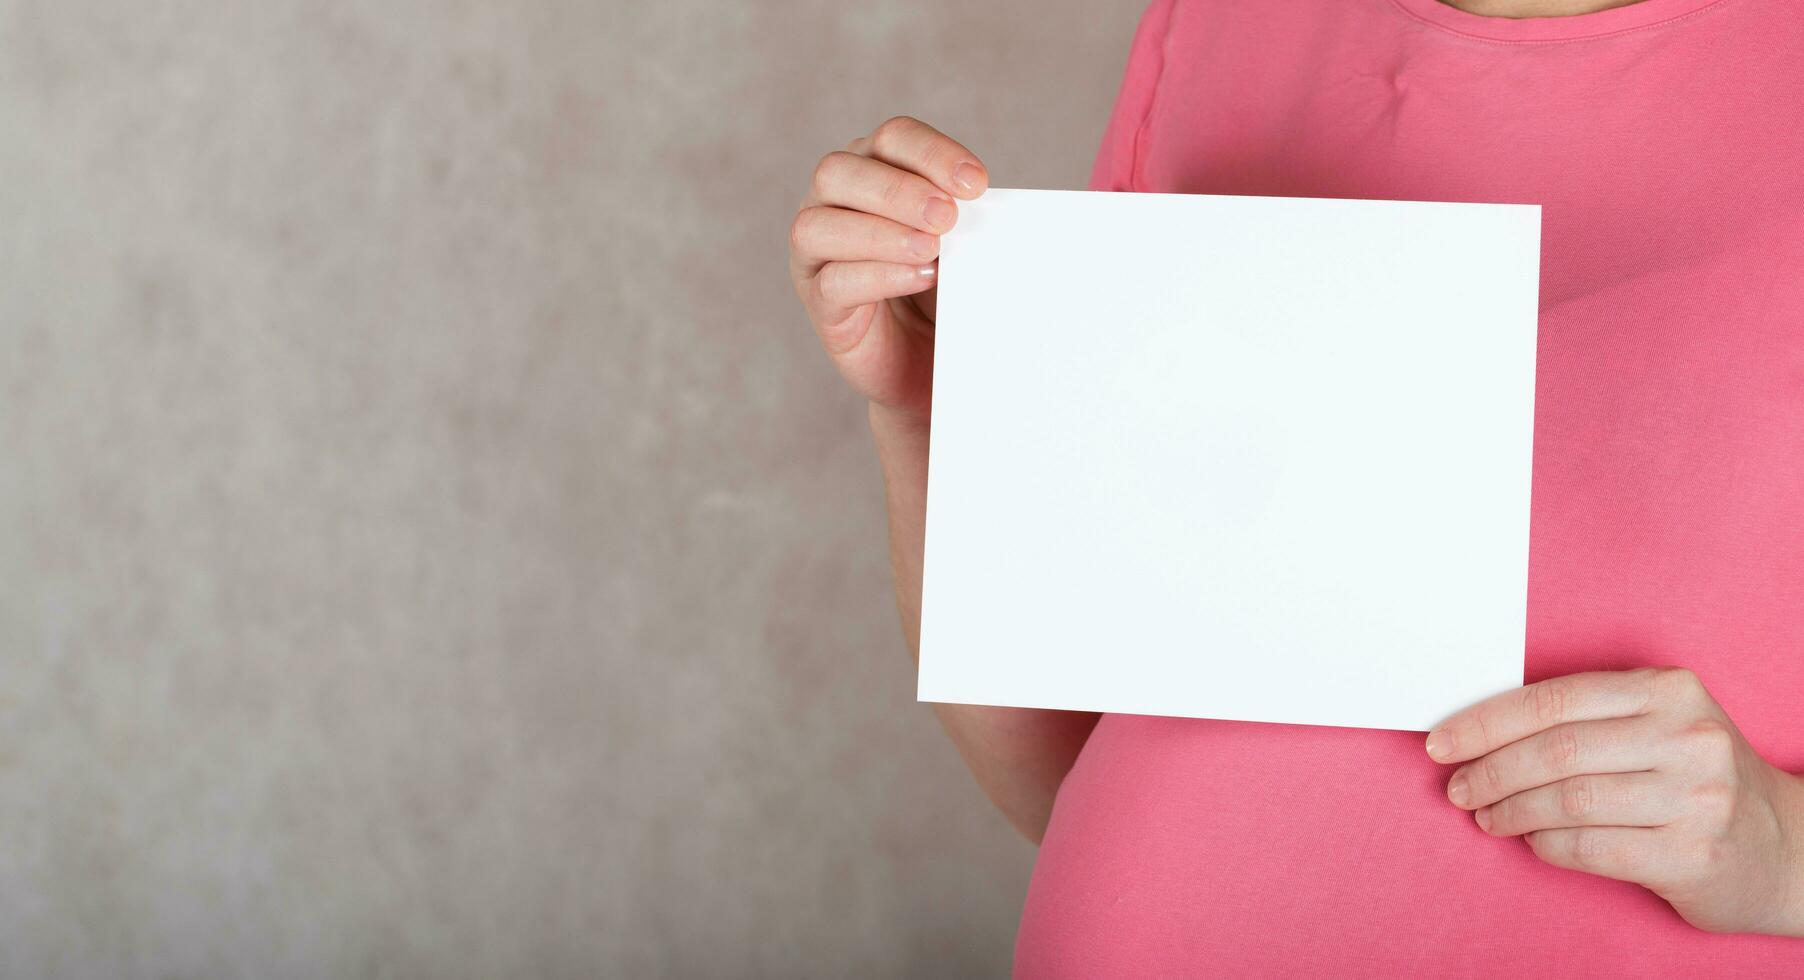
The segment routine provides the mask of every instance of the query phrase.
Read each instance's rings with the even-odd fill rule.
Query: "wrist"
[[[868,414],[885,487],[893,581],[904,633],[911,654],[918,653],[929,439],[928,421],[924,414],[908,413],[871,402]]]
[[[926,444],[930,429],[930,415],[924,411],[902,409],[870,401],[868,405],[869,419],[873,434],[880,443]]]
[[[1799,776],[1774,768],[1776,807],[1783,847],[1781,857],[1783,890],[1779,898],[1780,913],[1777,917],[1775,934],[1804,938],[1804,776]]]

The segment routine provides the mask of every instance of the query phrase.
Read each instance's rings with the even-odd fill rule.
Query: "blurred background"
[[[927,118],[980,152],[1000,186],[1082,187],[1121,74],[1140,4],[1075,2],[258,2],[0,0],[0,975],[7,977],[990,977],[1005,973],[1033,853],[991,810],[914,692],[889,589],[880,485],[861,408],[821,355],[786,281],[787,227],[816,158],[899,112]]]

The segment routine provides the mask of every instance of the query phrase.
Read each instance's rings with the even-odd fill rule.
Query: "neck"
[[[1441,0],[1445,4],[1473,14],[1509,18],[1554,17],[1579,15],[1629,5],[1640,0]]]

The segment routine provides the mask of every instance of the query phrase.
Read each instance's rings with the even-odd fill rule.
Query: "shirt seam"
[[[1401,0],[1389,0],[1390,7],[1412,21],[1455,37],[1487,44],[1508,45],[1552,45],[1613,38],[1666,27],[1706,14],[1728,4],[1732,0],[1716,0],[1704,6],[1651,23],[1594,33],[1561,38],[1496,38],[1463,30],[1428,19],[1405,6]]]
[[[1129,191],[1144,192],[1145,186],[1142,173],[1145,155],[1143,149],[1170,61],[1170,47],[1178,0],[1164,0],[1166,8],[1162,34],[1159,45],[1159,64],[1141,116],[1136,125],[1130,147],[1130,160],[1128,183]]]

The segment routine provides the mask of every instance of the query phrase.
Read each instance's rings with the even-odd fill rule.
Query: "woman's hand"
[[[843,377],[875,406],[912,420],[925,421],[930,407],[934,304],[939,238],[957,221],[957,200],[977,198],[988,186],[988,174],[974,153],[926,124],[908,117],[896,117],[818,161],[810,190],[791,227],[791,279],[823,343]]]
[[[1430,734],[1425,747],[1433,760],[1462,764],[1449,780],[1448,797],[1493,836],[1523,835],[1538,857],[1549,864],[1640,884],[1662,896],[1691,924],[1712,931],[1804,935],[1804,783],[1761,759],[1694,674],[1681,668],[1576,674],[1547,680],[1487,700],[1450,718]]]
[[[811,189],[791,227],[791,279],[822,342],[842,376],[870,402],[869,415],[886,486],[892,565],[898,606],[909,650],[918,651],[932,376],[934,297],[940,236],[956,224],[959,201],[977,198],[989,186],[986,168],[968,149],[917,119],[896,116],[842,150],[825,155],[814,170]],[[1021,833],[1036,843],[1046,828],[1056,791],[1096,722],[1093,713],[938,703],[934,711],[988,795]]]

